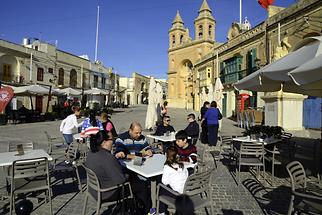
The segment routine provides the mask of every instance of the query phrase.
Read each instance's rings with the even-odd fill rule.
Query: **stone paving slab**
[[[239,215],[244,214],[286,214],[290,198],[289,180],[285,176],[285,168],[277,172],[277,177],[272,178],[269,166],[267,167],[266,178],[265,182],[262,177],[258,180],[250,173],[245,169],[241,174],[241,183],[237,185],[235,177],[235,170],[233,165],[229,166],[227,161],[224,157],[221,161],[217,161],[218,167],[212,177],[212,191],[211,196],[216,214],[224,215],[233,214]],[[18,137],[31,139],[35,142],[36,148],[42,148],[46,149],[47,141],[43,131],[47,131],[53,136],[59,136],[59,125],[61,121],[53,121],[51,122],[45,122],[11,125],[1,126],[0,135],[14,138]],[[53,187],[54,196],[52,200],[54,214],[63,215],[70,214],[81,214],[84,200],[84,194],[78,191],[77,185],[72,183],[72,179],[67,179],[64,185],[60,182]],[[139,106],[131,108],[125,109],[120,109],[112,115],[112,120],[119,132],[127,130],[131,121],[135,120],[144,125],[146,110],[146,106]],[[182,129],[187,125],[186,118],[187,114],[191,113],[191,110],[175,109],[170,108],[169,113],[172,120],[171,122],[176,130]],[[233,135],[240,135],[244,130],[235,126],[235,122],[224,118],[223,121],[222,133]],[[34,201],[35,210],[31,213],[41,215],[50,213],[48,204],[42,204],[38,206]],[[0,195],[6,194],[4,174],[1,171],[0,180]],[[0,201],[0,215],[8,213],[7,209],[9,200]],[[95,210],[95,203],[89,202],[87,214],[92,214]],[[54,148],[55,156],[62,156],[63,150],[59,148]],[[209,154],[207,158],[207,163],[213,166],[214,162]],[[197,145],[198,149],[205,148],[210,151],[209,147],[198,143]],[[207,214],[203,209],[196,214]]]

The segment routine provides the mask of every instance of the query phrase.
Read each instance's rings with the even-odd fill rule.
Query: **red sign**
[[[2,87],[0,90],[0,112],[2,112],[5,108],[7,105],[11,100],[14,95],[13,89],[9,87]]]
[[[263,8],[267,10],[268,6],[273,4],[274,0],[258,0],[258,2]]]

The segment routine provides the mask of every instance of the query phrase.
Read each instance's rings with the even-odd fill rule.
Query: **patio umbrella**
[[[36,85],[36,84],[34,85],[30,85],[18,87],[17,86],[14,90],[15,95],[19,96],[23,96],[40,95],[48,95],[50,90],[40,85]]]
[[[235,88],[239,90],[242,89],[265,92],[271,92],[278,91],[282,89],[285,92],[289,92],[305,94],[310,95],[316,95],[318,92],[314,90],[312,91],[304,88],[306,86],[300,86],[295,83],[289,75],[289,73],[297,68],[319,56],[322,52],[322,37],[312,37],[304,39],[300,44],[299,43],[291,53],[264,67],[252,74],[239,81],[235,84]]]
[[[74,89],[70,87],[63,89],[59,90],[59,91],[68,96],[74,96],[81,95],[82,93],[80,90]]]
[[[96,88],[94,88],[84,91],[84,94],[91,95],[107,95],[109,94],[107,90],[100,89]]]
[[[221,78],[217,78],[215,84],[213,98],[214,96],[214,101],[216,101],[217,105],[217,106],[222,113],[222,100],[224,96],[223,95],[223,90],[224,88],[220,79]],[[221,130],[222,126],[222,122],[220,119],[219,124],[219,130]]]
[[[156,122],[158,118],[157,111],[158,99],[157,90],[156,86],[157,87],[154,77],[151,77],[150,80],[149,88],[148,93],[149,91],[148,100],[148,105],[145,123],[145,128],[147,129],[154,128]]]
[[[304,89],[309,92],[311,92],[311,95],[315,95],[321,97],[322,97],[322,54],[318,55],[318,56],[304,64],[296,69],[289,72],[289,75],[297,85],[301,86]]]

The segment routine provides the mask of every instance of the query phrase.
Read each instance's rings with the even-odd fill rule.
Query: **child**
[[[176,140],[176,144],[178,149],[178,153],[180,161],[183,161],[192,163],[196,163],[197,161],[197,151],[195,146],[191,144],[188,143],[187,138],[188,140],[188,136],[187,133],[183,130],[181,130],[177,132],[175,136]]]
[[[178,151],[176,147],[172,146],[171,145],[168,149],[167,147],[166,156],[167,156],[163,171],[162,179],[161,180],[164,185],[168,185],[169,186],[175,191],[181,194],[183,193],[184,185],[188,177],[188,170],[184,167],[183,163],[179,162],[178,157]],[[166,210],[166,206],[161,202],[159,207],[160,211],[160,215],[164,214]],[[174,195],[170,193],[164,189],[160,189],[161,195],[173,196]]]

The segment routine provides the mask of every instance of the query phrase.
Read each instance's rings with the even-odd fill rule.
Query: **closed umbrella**
[[[151,77],[150,79],[149,88],[148,93],[149,91],[148,100],[148,104],[146,117],[145,124],[145,128],[148,129],[154,128],[156,122],[158,118],[157,111],[157,107],[158,103],[157,86],[154,77]]]

